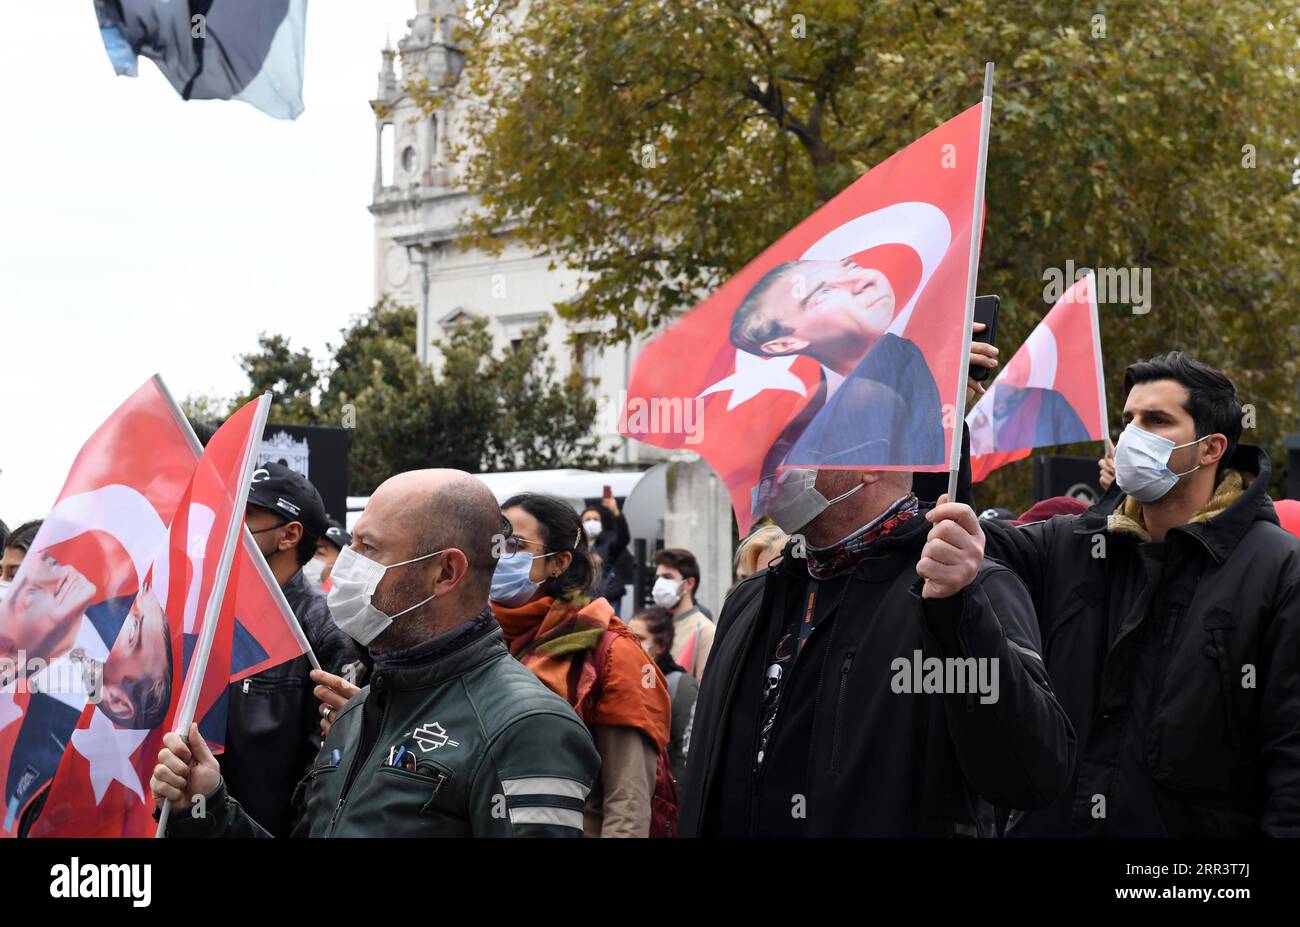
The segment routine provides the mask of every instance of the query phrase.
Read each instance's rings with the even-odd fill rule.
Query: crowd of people
[[[150,785],[156,802],[171,801],[170,837],[196,836],[1205,836],[1300,835],[1300,541],[1281,525],[1300,504],[1271,500],[1269,455],[1242,442],[1242,408],[1229,378],[1178,351],[1127,368],[1123,435],[1099,464],[1102,500],[1044,499],[1021,515],[993,508],[976,517],[967,478],[952,501],[930,475],[863,469],[810,470],[783,483],[805,498],[777,500],[778,523],[763,523],[740,542],[716,619],[701,601],[701,568],[691,551],[668,547],[653,554],[654,581],[626,624],[618,617],[631,584],[628,524],[613,497],[581,512],[558,497],[524,492],[499,503],[482,481],[461,471],[432,469],[397,474],[377,488],[352,530],[329,518],[312,483],[282,465],[266,464],[250,487],[245,522],[321,666],[303,656],[232,685],[224,751],[215,756],[197,730],[166,736]],[[23,595],[12,583],[41,525],[33,521],[4,534],[0,596]],[[23,832],[42,811],[39,799],[28,808]]]

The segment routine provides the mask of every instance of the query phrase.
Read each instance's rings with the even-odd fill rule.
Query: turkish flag
[[[1000,466],[1028,457],[1034,448],[1102,439],[1106,438],[1106,415],[1095,280],[1091,270],[1071,286],[1051,308],[966,417],[971,439],[972,482],[979,482]]]
[[[194,474],[201,448],[159,377],[153,377],[133,393],[86,441],[0,608],[0,782],[5,790],[0,836],[14,836],[23,810],[51,778],[87,701],[86,671],[105,659],[130,613]],[[232,668],[231,682],[304,654],[308,645],[293,614],[247,532],[243,530],[238,569],[231,573],[241,664]]]
[[[728,488],[742,534],[765,507],[781,467],[947,470],[953,432],[952,410],[967,376],[962,366],[967,283],[977,179],[982,108],[977,104],[882,162],[794,228],[643,349],[634,368],[619,432],[659,447],[695,450],[708,460]]]
[[[43,809],[31,832],[31,836],[148,836],[153,833],[152,801],[145,792],[165,732],[184,722],[177,715],[190,711],[200,724],[228,688],[235,616],[234,573],[221,577],[220,568],[227,545],[236,545],[242,528],[247,481],[260,439],[258,409],[270,400],[262,398],[246,404],[220,427],[204,450],[185,491],[161,549],[100,672],[100,677],[62,759]],[[204,623],[212,621],[210,651],[203,653]],[[235,546],[227,554],[231,571],[240,569]]]

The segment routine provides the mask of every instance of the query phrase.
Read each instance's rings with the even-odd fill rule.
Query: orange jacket
[[[581,605],[545,596],[513,609],[493,603],[494,614],[502,627],[511,652],[547,686],[566,699],[589,728],[596,725],[625,726],[641,730],[661,752],[668,742],[670,725],[670,699],[666,681],[635,635],[619,620],[606,600],[600,597]],[[596,646],[608,630],[619,635],[608,648],[602,688],[593,692],[598,675],[593,659]]]

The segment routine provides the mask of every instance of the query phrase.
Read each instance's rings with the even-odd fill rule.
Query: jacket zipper
[[[381,740],[379,735],[383,732],[388,708],[387,700],[385,700],[374,742],[364,758],[357,756],[350,767],[337,804],[331,818],[326,837],[332,837],[337,822],[344,807],[348,795],[357,773],[363,764],[367,762]],[[364,733],[364,720],[363,722],[363,735]]]
[[[1244,745],[1234,689],[1232,669],[1228,644],[1224,630],[1220,628],[1215,628],[1210,631],[1212,644],[1215,654],[1224,713],[1228,745],[1233,754],[1232,762],[1236,762],[1244,748]]]
[[[851,650],[846,653],[841,669],[839,688],[835,710],[833,717],[832,732],[831,771],[838,771],[839,767],[841,738],[840,733],[841,713],[846,696],[848,680],[855,651]]]

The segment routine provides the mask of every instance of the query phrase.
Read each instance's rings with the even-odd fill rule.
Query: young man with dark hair
[[[652,592],[653,603],[672,612],[674,627],[674,640],[671,653],[672,659],[690,671],[697,681],[701,680],[714,640],[714,623],[697,604],[700,575],[699,563],[690,551],[678,548],[664,548],[655,553],[656,580]]]
[[[1123,432],[1114,450],[1115,486],[1088,511],[1019,527],[985,523],[989,554],[1009,565],[1027,583],[1035,603],[1051,682],[1078,735],[1079,759],[1070,789],[1048,809],[1010,816],[1010,836],[1300,836],[1300,544],[1280,527],[1268,493],[1269,461],[1262,449],[1240,443],[1243,412],[1232,383],[1223,373],[1178,351],[1127,368]]]

